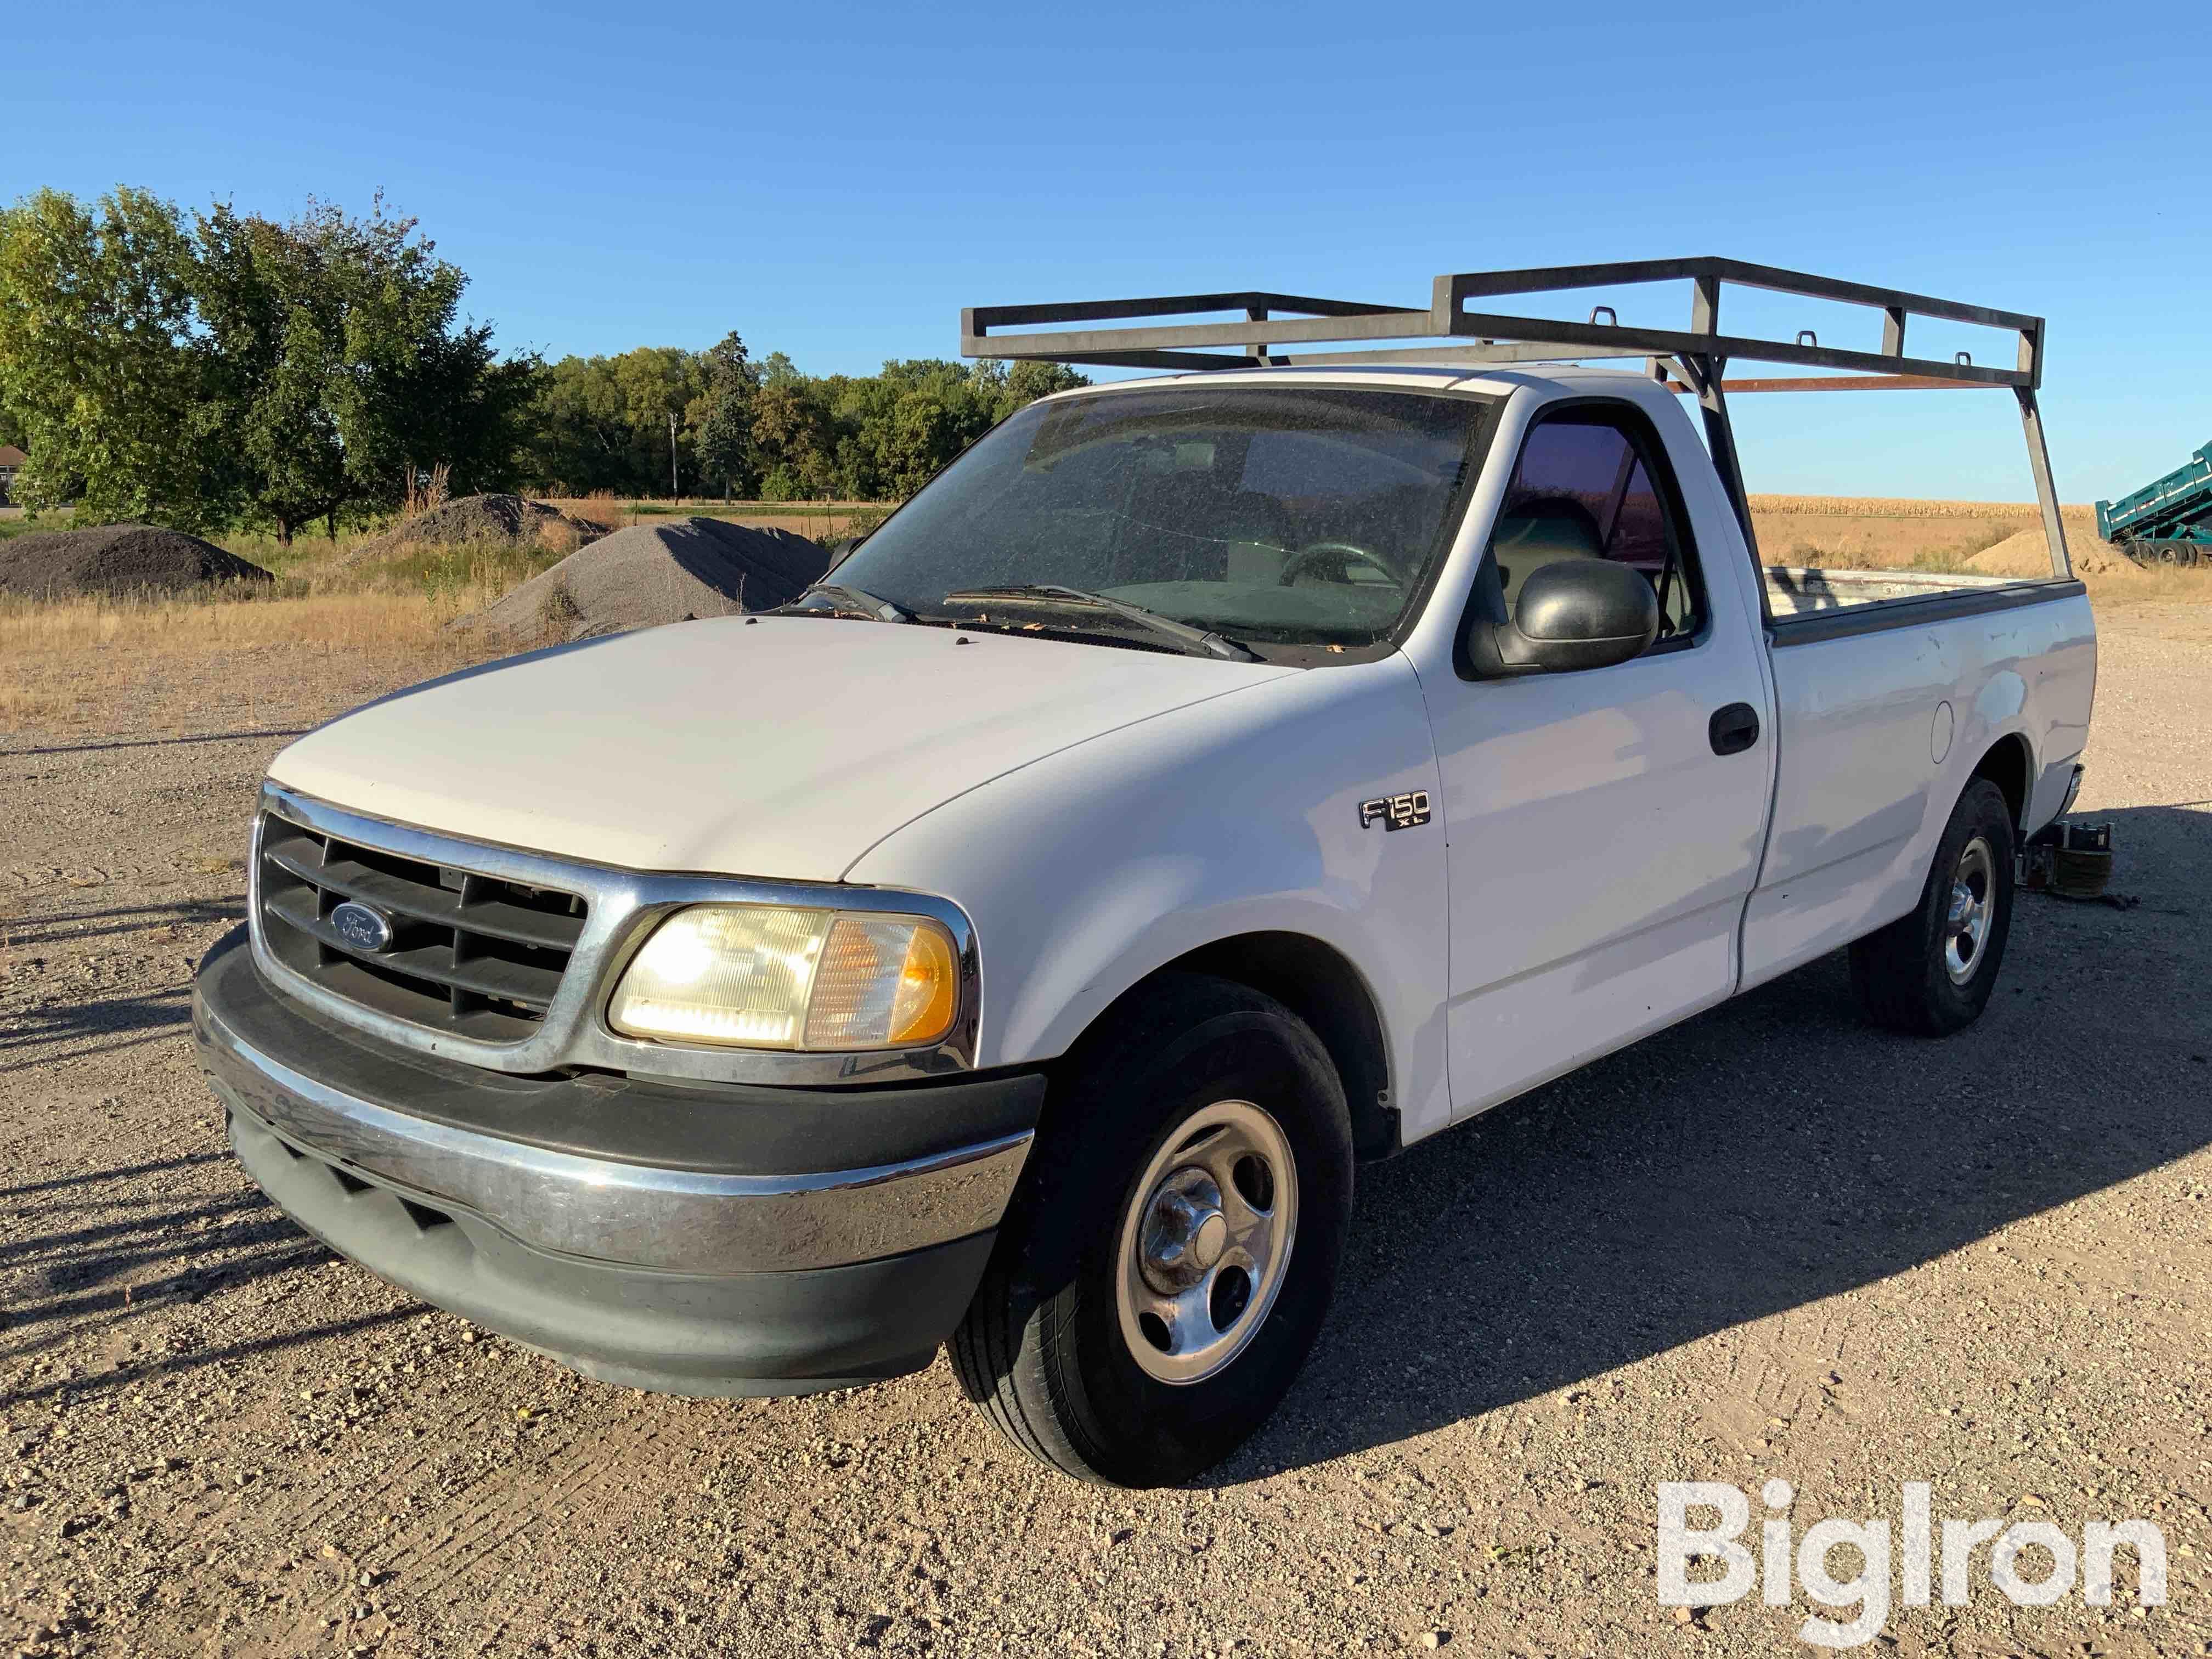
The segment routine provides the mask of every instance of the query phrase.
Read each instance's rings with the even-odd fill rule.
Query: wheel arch
[[[1334,1065],[1346,1093],[1356,1153],[1363,1162],[1386,1158],[1402,1149],[1400,1113],[1393,1095],[1388,1036],[1379,1001],[1365,978],[1342,951],[1320,938],[1289,930],[1265,930],[1230,936],[1198,946],[1162,964],[1133,984],[1092,1022],[1092,1029],[1111,1018],[1124,1000],[1165,973],[1201,973],[1239,983],[1281,1002],[1313,1029]]]
[[[2015,832],[2024,832],[2035,772],[2033,756],[2027,737],[2016,732],[2004,734],[1990,745],[1975,764],[1967,781],[1985,777],[1995,783],[2004,795]]]

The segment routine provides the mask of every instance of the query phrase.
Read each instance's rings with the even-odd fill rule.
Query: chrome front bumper
[[[225,1105],[247,1113],[274,1134],[350,1172],[447,1205],[459,1205],[532,1249],[630,1266],[690,1273],[778,1272],[842,1265],[922,1249],[994,1227],[1010,1199],[1033,1138],[1027,1131],[926,1157],[867,1168],[778,1176],[750,1176],[657,1168],[537,1147],[428,1121],[333,1089],[251,1046],[210,1009],[197,1021],[203,1066]]]
[[[609,1381],[690,1394],[781,1394],[868,1381],[923,1364],[964,1312],[1026,1158],[1044,1086],[1042,1077],[1004,1077],[859,1091],[678,1085],[604,1076],[515,1078],[407,1054],[331,1024],[274,991],[260,975],[240,932],[211,951],[197,980],[192,1017],[201,1066],[230,1117],[232,1139],[249,1173],[289,1215],[342,1254],[417,1294]]]

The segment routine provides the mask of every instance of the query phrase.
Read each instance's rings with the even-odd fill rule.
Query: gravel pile
[[[516,495],[495,493],[459,497],[404,521],[385,534],[361,544],[354,556],[356,561],[375,558],[409,545],[474,544],[489,542],[538,543],[554,536],[568,536],[577,544],[587,543],[606,534],[606,526],[565,514],[552,507]]]
[[[43,598],[144,591],[174,592],[216,582],[272,580],[271,573],[209,543],[180,532],[143,525],[127,524],[27,535],[0,544],[0,592]]]
[[[829,555],[820,544],[792,532],[740,526],[699,516],[662,524],[632,526],[594,541],[481,611],[459,620],[453,626],[506,641],[531,644],[559,642],[702,617],[765,610],[787,603],[823,574]]]

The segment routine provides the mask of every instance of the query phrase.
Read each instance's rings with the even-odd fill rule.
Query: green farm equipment
[[[2118,501],[2099,501],[2096,506],[2099,534],[2140,563],[2164,562],[2188,565],[2212,562],[2212,442],[2198,449],[2185,465]]]

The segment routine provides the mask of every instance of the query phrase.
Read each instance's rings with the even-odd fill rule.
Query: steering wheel
[[[1370,550],[1344,540],[1320,540],[1309,544],[1295,552],[1285,563],[1279,585],[1289,587],[1310,567],[1334,558],[1340,570],[1347,561],[1356,560],[1379,572],[1392,588],[1403,588],[1403,579],[1382,556]]]

